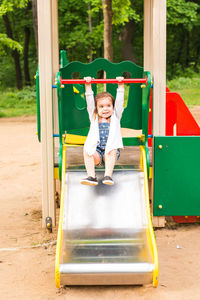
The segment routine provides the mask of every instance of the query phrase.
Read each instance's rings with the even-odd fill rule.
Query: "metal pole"
[[[145,78],[128,79],[124,79],[120,81],[116,79],[92,79],[90,80],[92,81],[88,82],[84,79],[61,79],[60,82],[62,84],[84,84],[88,83],[95,84],[106,84],[104,83],[110,84],[127,83],[143,83],[147,85],[147,77]]]

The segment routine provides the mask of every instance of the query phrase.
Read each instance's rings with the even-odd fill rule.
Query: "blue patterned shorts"
[[[101,162],[104,162],[105,149],[109,133],[110,125],[110,123],[106,123],[102,122],[104,123],[99,123],[99,132],[100,142],[96,149],[96,150],[100,156],[101,160]],[[121,150],[117,149],[117,160],[119,159],[120,155],[120,151]]]

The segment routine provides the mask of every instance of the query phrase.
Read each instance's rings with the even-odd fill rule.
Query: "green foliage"
[[[35,43],[33,31],[33,26],[31,5],[31,0],[21,0],[17,1],[11,0],[7,1],[3,0],[4,1],[0,1],[0,60],[1,67],[0,72],[0,88],[9,86],[11,87],[16,86],[16,75],[15,66],[13,58],[13,50],[17,50],[20,55],[20,63],[23,74],[24,55],[23,50],[25,43],[25,28],[29,28],[31,33],[30,37],[29,48],[29,68],[31,79],[31,84],[33,81],[33,76],[37,67],[37,55],[35,47]],[[7,36],[7,32],[4,19],[3,14],[5,14],[9,21],[12,32],[13,40]]]
[[[192,2],[194,1],[176,0],[168,0],[167,3],[167,18],[168,24],[171,24],[176,26],[182,24],[183,24],[183,26],[189,30],[191,30],[194,24],[197,20],[198,19],[198,15],[197,11],[199,6],[199,4]]]
[[[89,46],[91,42],[91,39],[88,27],[88,12],[87,14],[88,7],[86,2],[77,0],[71,0],[67,1],[58,1],[59,15],[59,32],[61,33],[59,37],[60,49],[64,49],[67,50],[68,59],[71,61],[78,60],[83,61],[87,60],[87,57],[89,53]]]
[[[1,16],[8,13],[8,12],[12,12],[17,8],[23,8],[27,6],[28,2],[32,1],[30,0],[3,0],[1,1],[0,10],[0,16]]]
[[[113,14],[113,18],[112,21],[113,25],[123,25],[130,20],[134,19],[136,21],[134,22],[139,22],[141,19],[141,15],[137,12],[135,8],[132,4],[130,0],[113,0],[112,3]]]
[[[35,86],[31,86],[33,87],[27,87],[20,91],[19,91],[15,89],[9,89],[2,91],[0,91],[0,117],[9,117],[25,115],[35,115],[36,113],[36,90]]]
[[[0,56],[8,54],[7,53],[6,48],[13,49],[11,50],[16,50],[21,53],[22,53],[23,49],[21,45],[17,42],[9,38],[8,38],[6,34],[1,34],[0,32]]]
[[[9,56],[0,57],[0,66],[1,64],[0,73],[0,90],[2,90],[7,87],[11,87],[15,86],[15,78],[14,67],[12,57],[8,55]]]
[[[176,77],[191,77],[200,72],[200,40],[199,36],[200,28],[200,0],[167,0],[167,78],[172,79]],[[68,61],[78,60],[87,63],[89,59],[90,50],[92,50],[93,58],[103,57],[103,28],[104,24],[103,19],[102,0],[62,0],[58,1],[59,11],[59,48],[67,50]],[[1,66],[0,73],[0,88],[7,86],[14,86],[16,81],[15,76],[15,68],[12,57],[12,50],[16,49],[20,54],[20,62],[23,70],[23,62],[24,28],[29,27],[31,31],[31,36],[29,52],[29,64],[32,78],[37,66],[37,56],[33,32],[33,28],[32,13],[30,8],[31,0],[0,0],[0,62]],[[133,24],[134,28],[130,38],[137,64],[143,65],[143,6],[144,0],[112,0],[113,14],[113,36],[114,62],[118,62],[122,60],[122,41],[120,37],[127,22],[134,20]],[[13,32],[13,40],[8,38],[3,18],[5,14],[8,16]],[[92,22],[92,34],[89,29],[89,13],[91,14]],[[89,11],[89,3],[91,7]]]
[[[22,53],[23,49],[19,42],[8,37],[7,34],[4,33],[0,33],[0,56],[7,55],[7,48],[12,50],[16,50]],[[11,13],[12,13],[15,8],[18,7],[23,7],[27,4],[24,3],[28,1],[26,1],[4,0],[2,0],[0,6],[0,17],[1,17],[6,14]]]
[[[188,89],[195,88],[200,89],[200,78],[198,77],[192,77],[194,78],[188,77],[178,77],[180,78],[175,78],[167,83],[168,86],[170,90],[179,90],[187,88]]]
[[[195,1],[177,0],[167,0],[167,25],[168,23],[167,32],[167,76],[170,80],[171,78],[182,76],[183,71],[185,73],[187,69],[197,72],[200,60],[200,41],[199,37],[200,25],[200,18],[199,14],[200,10],[200,5],[199,0]]]
[[[134,4],[133,6],[133,1],[127,0],[112,0],[112,9],[113,13],[112,22],[113,25],[123,25],[131,19],[135,19],[136,22],[140,21],[141,17],[140,16],[136,11]],[[96,18],[96,13],[98,13],[102,11],[102,0],[85,0],[86,3],[90,3],[91,5],[91,7],[92,17]]]
[[[9,55],[1,57],[0,58],[0,66],[1,64],[0,73],[0,90],[4,89],[8,87],[15,88],[16,84],[16,79],[15,68],[12,57]],[[35,75],[37,67],[38,64],[36,59],[35,58],[35,53],[34,51],[30,51],[30,56],[33,56],[29,58],[30,72],[31,81],[31,85],[34,85],[35,83],[34,75]],[[21,61],[21,65],[23,62],[24,61]]]
[[[102,0],[85,0],[81,1],[75,0],[59,1],[60,47],[62,49],[66,49],[69,61],[75,60],[79,60],[84,62],[88,62],[89,56],[89,49],[92,47],[93,59],[103,56],[103,23]],[[189,68],[197,72],[200,61],[200,41],[199,37],[200,27],[200,4],[199,0],[167,0],[167,75],[169,79],[179,76]],[[127,22],[134,19],[134,30],[131,38],[133,46],[133,51],[136,57],[137,64],[143,65],[143,0],[112,0],[113,18],[113,39],[114,61],[119,62],[121,59],[121,51],[122,43],[119,36]],[[92,18],[92,33],[89,32],[88,19],[88,13],[90,13]],[[88,11],[89,2],[92,10]]]
[[[103,30],[104,28],[102,6],[102,0],[85,0],[81,1],[77,0],[71,0],[67,1],[59,1],[59,32],[61,32],[60,37],[60,49],[66,49],[69,61],[77,60],[87,62],[89,58],[89,50],[92,46],[93,59],[103,56]],[[141,21],[141,16],[139,6],[129,0],[112,0],[113,18],[112,17],[113,26],[113,44],[116,45],[116,51],[114,48],[114,57],[121,57],[120,53],[116,53],[120,50],[119,34],[125,23],[132,19],[134,19],[137,23]],[[89,13],[91,14],[92,22],[92,33],[89,32],[88,17]],[[89,11],[88,4],[91,6],[91,10]]]

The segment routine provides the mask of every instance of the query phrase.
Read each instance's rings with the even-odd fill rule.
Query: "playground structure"
[[[130,62],[124,62],[117,64],[112,64],[104,59],[98,59],[90,64],[84,64],[77,62],[68,63],[65,54],[61,52],[61,67],[57,77],[57,90],[52,88],[53,80],[58,69],[58,44],[55,24],[57,19],[55,14],[57,1],[47,1],[38,2],[38,14],[39,28],[43,25],[39,34],[39,72],[37,76],[37,81],[40,88],[39,102],[41,121],[39,125],[39,135],[42,145],[43,173],[43,226],[55,226],[55,179],[61,180],[61,202],[56,260],[56,286],[66,284],[142,284],[152,282],[155,287],[158,283],[158,258],[151,220],[148,186],[148,179],[153,173],[153,196],[152,201],[153,211],[152,215],[155,226],[164,226],[164,216],[172,216],[178,222],[193,222],[199,220],[200,210],[198,175],[200,164],[198,153],[200,129],[179,95],[166,90],[165,78],[166,70],[165,62],[166,52],[166,33],[165,29],[166,1],[151,0],[144,1],[144,69]],[[110,191],[101,185],[93,190],[79,186],[79,179],[82,175],[83,170],[80,165],[73,168],[66,164],[67,150],[69,145],[83,145],[88,131],[89,122],[83,97],[83,81],[71,81],[74,72],[79,72],[82,79],[85,75],[97,78],[97,72],[101,70],[106,71],[106,78],[107,90],[115,96],[116,90],[115,80],[112,84],[109,80],[121,75],[125,72],[129,72],[133,80],[130,84],[127,108],[124,112],[121,124],[123,128],[142,130],[142,135],[122,139],[125,146],[139,146],[141,154],[140,164],[136,167],[132,164],[116,168],[114,175],[121,180],[125,175],[128,180],[129,184],[119,185],[112,190],[112,200],[108,210],[109,215],[101,221],[101,217],[111,196]],[[59,149],[59,170],[54,177],[55,156],[54,149],[54,133],[58,134],[60,142],[55,144]],[[153,135],[153,171],[150,167],[148,142],[151,147],[151,141],[147,136]],[[153,86],[149,111],[149,103],[151,88],[151,78],[150,73],[143,70],[151,71],[153,78]],[[47,52],[48,44],[44,35],[49,38],[50,48]],[[93,84],[94,93],[98,92],[95,85],[97,79]],[[131,182],[137,182],[135,188],[131,187]],[[100,192],[104,194],[104,198],[100,199]],[[101,177],[102,169],[97,172]],[[54,105],[52,110],[52,95]],[[54,130],[52,117],[54,115]],[[44,24],[44,10],[46,19]],[[131,191],[127,196],[127,189]],[[103,205],[99,205],[101,199]]]
[[[151,87],[151,77],[149,72],[144,72],[142,68],[137,66],[133,63],[127,61],[114,64],[102,58],[96,60],[89,64],[74,62],[61,66],[57,81],[60,148],[60,158],[59,162],[60,176],[63,182],[61,198],[61,212],[59,225],[56,261],[56,286],[58,287],[62,284],[143,284],[152,282],[156,287],[158,280],[158,258],[150,215],[148,192],[148,177],[150,164],[148,148],[148,126],[149,102]],[[92,79],[92,85],[95,95],[97,91],[96,83],[106,83],[106,90],[116,96],[117,80],[109,79],[125,72],[130,73],[131,79],[124,79],[124,83],[130,83],[127,104],[123,114],[121,124],[123,128],[129,128],[143,131],[139,137],[129,137],[123,138],[123,145],[128,146],[141,146],[141,159],[140,166],[128,165],[120,165],[115,168],[114,177],[118,182],[116,186],[111,188],[100,184],[95,188],[80,186],[80,178],[86,173],[82,165],[66,165],[68,155],[67,146],[82,146],[89,129],[89,122],[84,93],[78,92],[84,88],[76,84],[85,83],[84,79],[72,80],[74,72],[80,73],[82,77],[87,76],[96,77],[97,73],[103,69],[107,79]],[[61,61],[67,61],[65,52],[61,51]],[[103,169],[96,170],[98,175],[102,177]]]
[[[46,227],[46,218],[50,217],[52,221],[52,226],[55,226],[56,220],[55,182],[54,179],[54,163],[57,158],[57,152],[54,151],[58,145],[57,139],[54,139],[54,134],[58,134],[58,118],[57,93],[56,89],[51,89],[59,69],[58,25],[58,17],[57,0],[45,0],[43,1],[38,1],[38,35],[39,57],[39,71],[40,75],[39,80],[40,89],[41,133],[42,163],[42,226]],[[166,61],[166,0],[144,0],[144,69],[151,72],[154,84],[154,99],[153,104],[154,116],[153,120],[154,134],[159,135],[165,135],[165,117]],[[163,223],[159,217],[157,224]],[[156,222],[155,217],[153,222]]]

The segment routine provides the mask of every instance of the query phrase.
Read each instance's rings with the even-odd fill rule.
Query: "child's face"
[[[113,112],[113,106],[112,99],[108,98],[110,97],[104,97],[106,98],[99,99],[97,102],[97,109],[98,115],[99,117],[107,119],[107,118],[111,117],[111,116]]]

